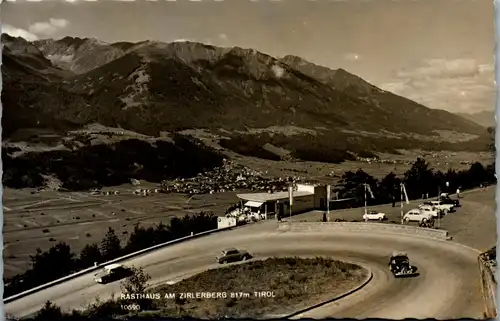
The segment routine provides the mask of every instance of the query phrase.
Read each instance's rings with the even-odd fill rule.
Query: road
[[[154,284],[176,281],[217,266],[214,262],[214,257],[221,249],[232,246],[249,251],[257,259],[275,256],[325,256],[357,262],[365,265],[373,271],[374,277],[371,283],[359,292],[334,303],[304,313],[299,317],[376,318],[431,318],[444,319],[467,318],[481,318],[483,309],[478,278],[477,251],[459,244],[447,241],[440,241],[402,235],[341,233],[329,234],[290,232],[280,232],[276,230],[276,222],[267,221],[230,231],[218,233],[190,241],[173,245],[127,261],[123,264],[143,267],[151,276]],[[66,310],[79,309],[98,296],[101,300],[120,293],[119,282],[105,285],[93,284],[92,275],[85,275],[4,305],[4,310],[8,314],[20,317],[35,313],[48,299]],[[421,273],[419,277],[404,279],[394,279],[387,269],[386,263],[392,250],[405,250]]]

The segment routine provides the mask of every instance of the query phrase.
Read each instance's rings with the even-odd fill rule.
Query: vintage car
[[[111,282],[131,276],[134,272],[132,270],[122,265],[118,264],[111,264],[106,266],[99,272],[94,275],[94,280],[95,282],[103,284]]]
[[[457,199],[453,199],[448,196],[442,196],[441,198],[440,196],[440,201],[444,204],[454,205],[452,206],[456,207],[460,207],[460,201]]]
[[[450,212],[454,212],[455,211],[454,206],[453,204],[447,204],[442,201],[436,200],[431,200],[433,201],[429,201],[428,204],[439,209],[444,211],[445,215],[446,214]]]
[[[221,255],[216,257],[216,261],[221,264],[223,264],[231,262],[244,261],[253,257],[246,251],[242,250],[241,251],[234,248],[229,248],[222,251]]]
[[[363,219],[364,221],[375,220],[382,221],[387,219],[386,214],[381,212],[375,211],[368,211],[363,215]]]
[[[403,221],[406,223],[413,222],[424,223],[433,220],[433,216],[429,213],[424,211],[422,211],[419,209],[413,209],[409,211],[403,216]]]
[[[444,215],[444,211],[442,211],[437,208],[424,204],[422,204],[418,206],[418,209],[422,212],[430,215],[434,218],[438,218]]]
[[[412,276],[416,275],[417,267],[410,265],[410,260],[409,262],[408,255],[404,252],[394,251],[390,257],[388,265],[390,270],[395,277],[408,276]]]

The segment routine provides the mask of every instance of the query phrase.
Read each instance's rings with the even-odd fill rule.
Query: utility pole
[[[438,224],[437,223],[438,227],[437,225],[438,229],[440,226],[441,210],[439,210],[438,213],[438,218],[437,222]],[[440,202],[441,198],[441,189],[439,184],[438,186],[438,199]]]
[[[330,212],[329,208],[331,195],[331,186],[329,185],[327,185],[327,198],[326,196],[327,200],[327,220],[329,223],[330,219],[330,215],[329,211]]]
[[[400,204],[401,212],[400,214],[401,218],[401,224],[403,224],[403,215],[404,217],[403,211],[404,213],[403,206],[403,201],[404,197],[403,192],[403,183],[400,183],[400,190],[401,200]]]
[[[365,182],[364,187],[364,212],[366,216],[367,213],[367,185]]]

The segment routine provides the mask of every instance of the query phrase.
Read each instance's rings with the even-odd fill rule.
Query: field
[[[45,191],[32,195],[28,189],[20,190],[4,189],[4,225],[3,229],[4,243],[4,276],[8,277],[23,272],[29,267],[30,261],[29,256],[34,254],[37,247],[46,250],[59,241],[67,242],[76,254],[87,244],[92,243],[100,243],[108,227],[113,227],[120,238],[125,241],[136,223],[146,226],[161,222],[168,224],[171,218],[197,213],[201,211],[211,211],[218,215],[224,214],[227,207],[237,200],[236,193],[232,192],[195,196],[191,198],[180,194],[153,194],[144,197],[132,194],[137,187],[127,185],[103,190],[116,190],[121,194],[105,196],[93,195],[86,192],[63,192]],[[143,183],[139,188],[154,188],[158,186],[147,185]]]
[[[416,150],[412,151],[400,151],[402,155],[384,154],[380,154],[380,159],[385,162],[376,162],[369,160],[363,162],[359,161],[349,161],[339,164],[331,164],[315,162],[293,162],[262,160],[258,158],[237,156],[237,154],[228,153],[237,163],[244,165],[256,170],[265,171],[271,176],[300,176],[324,182],[337,182],[344,172],[349,171],[355,171],[361,168],[362,170],[375,177],[380,179],[392,172],[398,175],[401,175],[410,168],[411,164],[419,157],[424,157],[433,169],[445,172],[449,169],[462,170],[466,170],[470,168],[470,163],[479,162],[485,165],[489,165],[494,161],[494,157],[487,153],[453,152],[436,152],[429,155],[424,152]]]

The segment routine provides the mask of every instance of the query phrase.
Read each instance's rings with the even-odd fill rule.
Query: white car
[[[454,209],[454,205],[450,204],[446,204],[440,201],[438,201],[434,200],[427,203],[427,204],[437,208],[444,211],[445,213],[452,212]]]
[[[438,209],[429,205],[420,205],[419,208],[420,211],[424,213],[428,214],[434,217],[434,218],[438,218],[440,216],[441,210]]]
[[[364,221],[375,220],[382,221],[387,219],[385,213],[374,211],[366,211],[368,212],[363,215],[363,219]]]
[[[433,217],[431,214],[424,212],[419,209],[413,209],[409,211],[403,216],[403,220],[405,223],[412,222],[417,222],[421,223],[423,222],[427,222],[433,219]]]

